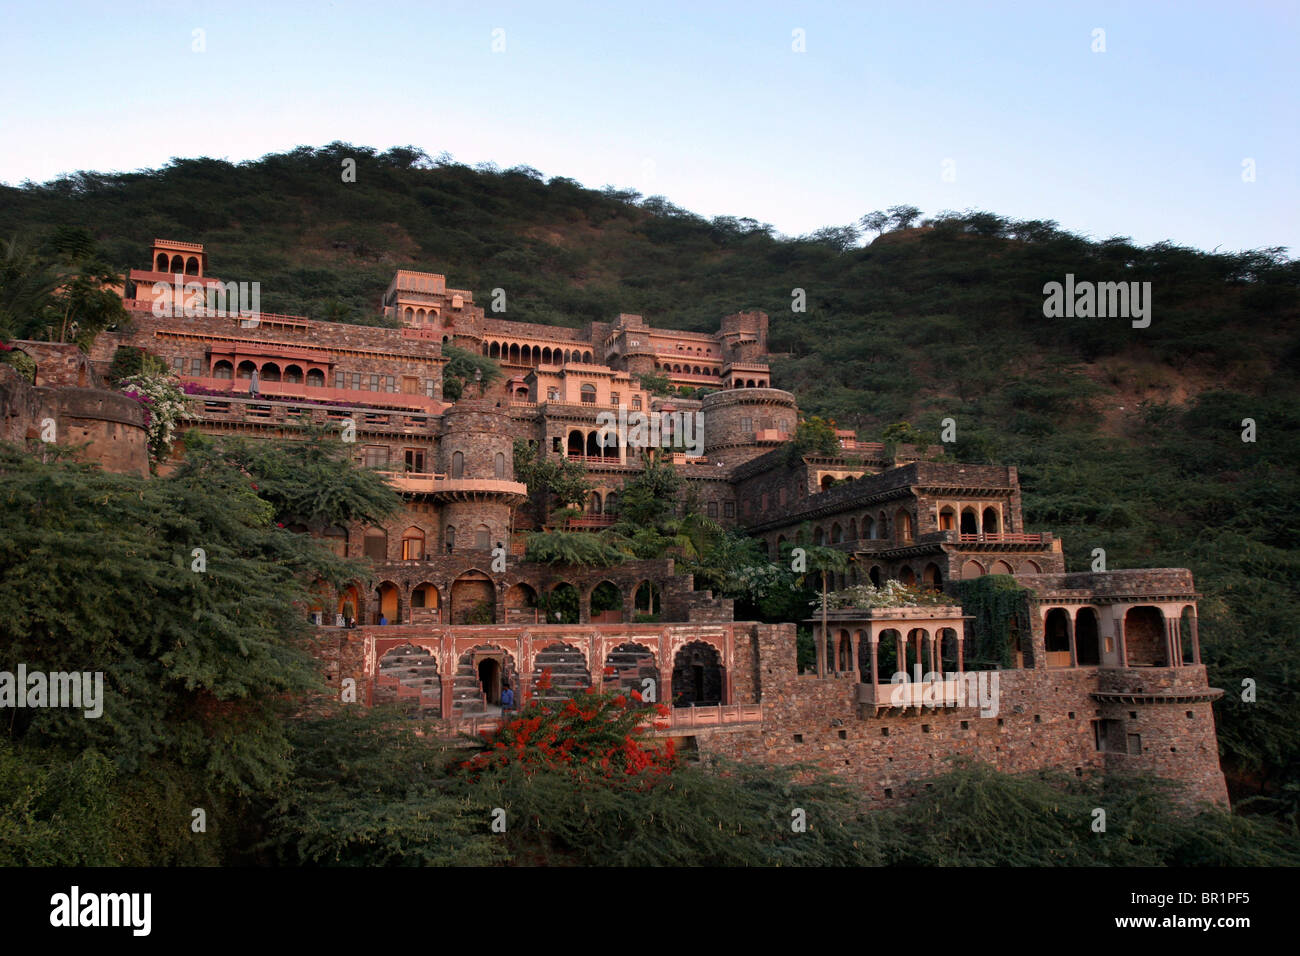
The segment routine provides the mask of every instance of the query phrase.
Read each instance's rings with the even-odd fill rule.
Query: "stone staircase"
[[[410,704],[424,716],[439,716],[441,703],[441,689],[436,659],[428,650],[411,645],[405,645],[392,649],[381,659],[375,683],[374,700],[376,704],[398,701]]]
[[[653,679],[657,688],[659,676],[651,651],[637,644],[622,644],[612,650],[607,659],[603,687],[608,690],[616,687],[624,693],[634,690],[643,693],[645,677]],[[607,668],[614,668],[614,673],[610,674]]]
[[[563,700],[590,686],[591,678],[582,653],[568,645],[555,642],[537,653],[532,681],[533,699],[548,700]],[[551,686],[544,694],[538,691],[537,684],[544,670],[550,670]]]

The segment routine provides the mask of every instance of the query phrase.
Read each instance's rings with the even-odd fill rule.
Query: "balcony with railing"
[[[617,521],[616,516],[605,514],[589,514],[579,517],[574,517],[567,519],[565,524],[566,530],[598,530],[612,526]]]
[[[266,401],[272,399],[352,406],[359,411],[364,407],[377,408],[386,407],[424,413],[440,413],[445,406],[444,402],[421,395],[396,392],[382,392],[309,385],[303,382],[259,381],[257,396],[252,396],[249,391],[249,379],[236,379],[190,376],[181,376],[181,383],[198,387],[209,393],[201,397],[219,401],[249,399]]]
[[[987,533],[959,533],[957,537],[958,543],[965,545],[979,544],[996,545],[1031,545],[1040,546],[1050,543],[1053,537],[1051,533],[985,532]]]
[[[452,478],[443,473],[380,471],[393,487],[405,493],[433,495],[459,500],[487,496],[512,498],[521,501],[527,498],[527,486],[523,483],[501,479],[463,478]]]

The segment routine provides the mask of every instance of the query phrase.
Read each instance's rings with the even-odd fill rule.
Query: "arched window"
[[[324,373],[320,370],[316,369],[309,369],[306,375],[306,385],[310,387],[324,387],[325,383]]]
[[[985,507],[983,514],[983,532],[986,534],[995,534],[1000,531],[999,524],[999,515],[997,510],[992,507]]]
[[[414,526],[405,529],[402,538],[402,560],[407,561],[421,560],[424,555],[425,536],[422,529]]]
[[[456,450],[452,457],[451,478],[456,479],[463,478],[464,464],[464,456],[462,452]]]
[[[219,379],[229,380],[233,378],[233,366],[229,361],[221,360],[214,364],[212,370],[212,377]]]
[[[504,480],[506,476],[505,473],[505,457],[503,453],[499,452],[495,454],[494,463],[494,477],[499,480]]]
[[[583,384],[580,390],[581,402],[584,404],[596,404],[596,390],[595,386],[588,384]]]
[[[365,531],[363,546],[365,556],[375,561],[387,561],[387,534],[383,529],[373,528]]]

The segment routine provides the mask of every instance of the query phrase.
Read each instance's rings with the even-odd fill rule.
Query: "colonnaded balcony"
[[[812,625],[817,649],[817,676],[843,679],[853,682],[854,701],[877,711],[981,706],[979,693],[981,672],[966,671],[964,629],[969,616],[957,605],[931,604],[920,606],[878,607],[844,607],[827,610],[824,616],[804,622]]]

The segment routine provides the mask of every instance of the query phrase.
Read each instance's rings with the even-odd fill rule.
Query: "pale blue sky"
[[[341,140],[381,148],[410,144],[469,163],[526,164],[597,187],[612,184],[660,195],[703,215],[751,216],[791,235],[852,222],[868,211],[905,201],[932,213],[974,206],[1017,218],[1051,218],[1078,232],[1231,250],[1284,244],[1300,255],[1300,16],[1296,3],[1102,2],[975,3],[551,2],[520,3],[212,2],[89,2],[1,4],[0,181],[45,180],[74,169],[127,170],[158,166],[174,156],[213,156],[238,161],[297,146]],[[192,52],[194,29],[205,30],[206,52]],[[1256,181],[1242,182],[1244,159],[1255,160]],[[1105,52],[1092,52],[1096,27],[1105,30]],[[492,52],[493,30],[504,30],[505,51]],[[794,30],[804,30],[806,52],[792,50]],[[944,160],[951,160],[955,181],[943,180]]]

